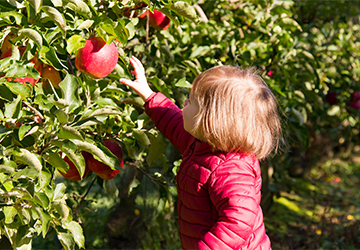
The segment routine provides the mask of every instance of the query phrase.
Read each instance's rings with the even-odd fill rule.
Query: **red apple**
[[[354,101],[359,101],[360,99],[360,91],[354,91],[351,96],[351,100]]]
[[[349,104],[349,106],[356,110],[360,109],[360,102],[358,101],[351,101]]]
[[[91,154],[87,153],[85,157],[87,167],[101,178],[105,180],[108,180],[113,178],[121,171],[119,170],[113,170],[107,165],[95,159]],[[122,168],[123,164],[123,152],[121,146],[118,142],[113,139],[105,139],[104,142],[104,146],[108,148],[118,159],[121,165],[120,165]]]
[[[54,87],[55,88],[59,89],[59,84],[62,80],[58,71],[50,65],[44,65],[42,70],[41,73],[43,79],[44,77],[43,85],[45,88],[49,85],[48,81],[52,82],[51,83]]]
[[[139,18],[143,18],[146,17],[148,11],[149,15],[149,21],[150,25],[156,29],[161,30],[165,30],[169,28],[170,24],[170,20],[166,15],[161,12],[157,10],[153,10],[153,14],[151,11],[148,10],[146,11],[140,15],[139,14]]]
[[[13,49],[9,48],[8,49],[1,53],[0,60],[11,56],[12,54],[12,50]]]
[[[77,181],[82,179],[79,172],[73,162],[66,156],[65,155],[64,161],[69,165],[69,169],[65,173],[60,171],[59,172],[62,176],[68,179],[73,181]],[[90,172],[90,170],[86,165],[85,170],[83,177],[84,179]],[[85,158],[84,153],[84,152],[82,152],[82,154]]]
[[[326,96],[326,98],[327,102],[331,105],[334,105],[338,103],[337,97],[337,93],[333,92],[328,92]]]
[[[29,83],[33,86],[35,86],[39,79],[35,79],[31,77],[25,77],[21,78],[17,78],[13,79],[11,78],[7,78],[7,81],[13,81],[17,82],[22,83],[25,85],[27,84],[25,83]]]
[[[78,51],[75,60],[75,64],[78,70],[88,75],[93,78],[98,79],[105,77],[113,71],[118,61],[118,50],[115,43],[108,44],[100,37],[92,37],[86,40],[86,45]]]

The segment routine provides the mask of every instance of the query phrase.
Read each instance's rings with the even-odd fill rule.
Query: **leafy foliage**
[[[52,241],[54,237],[66,249],[91,247],[100,248],[109,243],[105,236],[99,239],[99,232],[91,233],[90,224],[99,222],[95,210],[106,213],[109,222],[102,227],[109,229],[108,238],[131,242],[131,248],[139,247],[138,241],[146,248],[179,248],[175,221],[176,207],[175,177],[181,156],[156,129],[143,111],[141,98],[117,81],[121,77],[131,78],[128,58],[134,54],[145,64],[148,80],[154,90],[162,92],[181,107],[190,90],[192,81],[198,73],[214,65],[225,64],[256,67],[276,95],[284,121],[284,128],[290,151],[263,163],[265,202],[286,183],[286,175],[308,167],[304,165],[330,150],[359,141],[359,110],[350,107],[351,95],[359,90],[359,23],[358,8],[345,1],[317,1],[318,8],[314,8],[314,2],[286,0],[250,1],[164,1],[40,0],[14,1],[0,1],[0,42],[1,46],[0,75],[0,193],[0,235],[9,240],[13,248],[30,248],[39,235],[43,241]],[[79,72],[74,65],[76,52],[85,45],[85,40],[92,36],[100,36],[108,43],[115,42],[119,52],[119,61],[114,71],[103,79],[95,80]],[[92,174],[77,182],[71,182],[58,175],[57,170],[68,170],[68,164],[62,159],[65,155],[73,162],[81,174],[85,172],[85,160],[81,153],[85,150],[113,169],[120,169],[120,161],[102,145],[105,138],[116,138],[124,148],[125,168],[113,179],[106,181]],[[147,8],[160,10],[171,19],[171,27],[166,30],[153,29],[146,18],[136,18]],[[52,67],[59,73],[61,80],[58,87],[42,75],[34,66],[34,58]],[[37,80],[35,85],[14,81],[25,76]],[[326,95],[335,91],[337,100],[335,104],[328,103]],[[95,236],[87,239],[86,231]],[[269,170],[274,170],[273,176],[268,176]]]

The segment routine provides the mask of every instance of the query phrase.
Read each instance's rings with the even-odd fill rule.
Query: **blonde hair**
[[[265,82],[256,72],[254,68],[242,69],[230,66],[217,66],[207,70],[196,77],[193,82],[193,86],[191,92],[192,98],[198,103],[199,111],[195,118],[195,124],[192,133],[196,138],[208,142],[214,149],[226,152],[243,152],[249,155],[256,154],[258,159],[263,159],[270,155],[272,151],[278,149],[281,135],[281,123],[278,111],[277,102],[275,97]]]

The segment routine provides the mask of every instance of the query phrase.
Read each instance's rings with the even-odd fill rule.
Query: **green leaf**
[[[287,16],[286,15],[286,14],[283,15],[285,16],[281,18],[281,20],[283,23],[284,24],[291,27],[295,27],[298,30],[302,31],[302,29],[300,25],[293,19]]]
[[[101,144],[100,143],[97,147],[93,144],[86,141],[75,140],[71,140],[78,148],[79,150],[88,152],[92,154],[96,160],[98,160],[109,166],[110,168],[114,170],[116,169],[120,169],[120,163],[117,157],[112,154],[111,151]]]
[[[31,179],[34,180],[39,177],[39,173],[35,168],[29,167],[27,167],[18,171],[12,176],[13,180],[17,180],[21,178],[25,178],[31,180]]]
[[[21,108],[21,98],[19,95],[14,101],[10,103],[6,103],[5,106],[5,110],[4,114],[5,118],[14,118],[14,119],[18,118]]]
[[[77,28],[79,30],[88,29],[93,25],[94,21],[92,20],[86,20],[80,24]]]
[[[29,0],[30,4],[34,7],[36,15],[40,10],[40,8],[42,4],[42,0]]]
[[[68,123],[68,116],[66,112],[62,109],[57,109],[59,110],[54,111],[54,113],[56,116],[60,124],[64,124]]]
[[[0,96],[1,98],[6,100],[8,101],[12,101],[13,99],[13,95],[12,93],[6,85],[0,85]]]
[[[148,137],[145,132],[137,129],[133,129],[132,134],[133,137],[143,145],[147,147],[148,146],[150,145],[150,141]]]
[[[69,250],[74,249],[75,242],[72,234],[68,231],[65,232],[57,230],[57,236],[62,245],[64,249]]]
[[[7,224],[11,224],[14,220],[14,219],[17,214],[17,210],[12,206],[4,206],[2,209],[5,216],[5,223]]]
[[[82,227],[79,225],[80,224],[74,221],[69,222],[71,223],[66,224],[66,228],[71,232],[77,245],[81,248],[85,248],[85,236],[84,238]]]
[[[28,225],[22,225],[24,226],[20,226],[17,230],[16,237],[13,238],[13,249],[24,250],[31,250],[32,248],[32,244],[31,227]]]
[[[165,150],[166,144],[161,134],[158,132],[154,130],[151,130],[149,134],[148,133],[150,140],[150,145],[147,157],[146,158],[147,163],[150,165],[163,154]]]
[[[50,185],[51,179],[52,179],[52,175],[47,169],[43,169],[40,174],[39,179],[40,184],[40,188],[44,189],[45,188],[49,185]]]
[[[58,153],[55,153],[51,151],[49,151],[43,154],[43,156],[44,160],[54,167],[60,171],[65,172],[69,169],[69,167],[68,165]]]
[[[1,12],[0,10],[0,19],[5,19],[9,21],[9,23],[14,23],[13,20],[15,20],[15,24],[18,25],[22,25],[25,21],[25,16],[21,14],[16,11],[7,11],[7,12],[2,10]],[[11,17],[13,18],[10,18]]]
[[[67,42],[67,46],[66,48],[69,54],[73,54],[72,53],[76,54],[78,50],[85,46],[86,42],[86,40],[82,37],[78,35],[74,35],[70,37]]]
[[[291,111],[293,115],[296,119],[296,120],[299,124],[301,127],[305,122],[305,120],[301,112],[298,110],[294,108],[292,108]]]
[[[81,102],[78,96],[78,92],[79,84],[76,77],[72,75],[68,74],[67,74],[63,81],[59,84],[60,87],[63,94],[63,98],[65,99],[68,105],[69,105],[68,110],[69,113],[73,111],[75,109],[80,106]]]
[[[29,166],[34,168],[35,169],[40,173],[41,169],[42,169],[42,165],[38,158],[36,154],[32,153],[26,149],[22,148],[20,148],[19,151],[13,151],[16,158],[18,160]]]
[[[81,177],[82,175],[83,177],[85,170],[85,160],[83,156],[76,151],[75,151],[64,146],[64,147],[61,148],[62,150],[75,166],[78,171]]]
[[[62,15],[56,8],[49,6],[42,6],[42,10],[51,18],[60,29],[64,35],[66,32],[66,28],[65,30],[66,24],[65,20]]]
[[[58,183],[55,188],[53,195],[52,201],[60,200],[64,198],[65,196],[66,185],[63,183]]]
[[[72,127],[66,126],[62,126],[59,131],[58,135],[60,139],[74,139],[83,140],[83,137],[79,131]]]
[[[7,2],[11,5],[17,8],[18,9],[25,8],[25,4],[24,6],[23,4],[18,2],[14,0],[8,0]]]
[[[182,1],[178,1],[171,5],[170,9],[178,14],[187,18],[191,20],[192,21],[196,21],[198,17],[196,12],[193,6],[192,7],[189,3]]]
[[[34,196],[35,203],[36,202],[44,208],[48,208],[48,207],[50,203],[50,201],[46,194],[45,194],[41,192],[36,192]]]
[[[19,35],[23,35],[34,41],[39,48],[41,48],[43,44],[43,40],[41,35],[35,30],[30,28],[26,28],[19,30]]]
[[[64,203],[66,202],[54,202],[52,205],[52,206],[59,214],[63,220],[66,220],[68,217],[70,213],[70,211],[69,207],[65,204]]]
[[[31,125],[23,125],[21,126],[20,127],[18,133],[19,139],[22,140],[25,136],[27,133],[32,127]]]
[[[88,119],[91,118],[99,116],[106,116],[115,115],[119,115],[122,113],[119,110],[111,108],[99,108],[101,109],[92,110],[88,112],[84,113],[80,120]]]
[[[64,1],[67,2],[66,8],[67,7],[71,9],[77,13],[78,13],[86,17],[87,18],[91,18],[92,16],[92,15],[91,11],[89,7],[84,1],[80,0],[66,0]]]
[[[11,67],[7,70],[6,75],[7,79],[9,76],[9,78],[26,77],[26,76],[31,77],[35,79],[37,79],[41,76],[40,75],[38,71],[34,69],[34,67],[32,63],[29,63],[25,64],[24,62],[20,62],[16,61],[17,62],[12,63]],[[14,50],[17,51],[17,49]]]
[[[183,88],[187,88],[191,89],[192,88],[192,84],[187,81],[186,82],[186,77],[182,78],[175,84],[176,87]]]
[[[117,197],[118,197],[119,193],[119,191],[114,181],[114,179],[111,179],[103,182],[103,187],[106,193],[107,193],[112,196]]]
[[[67,70],[69,70],[68,66],[63,63],[62,62],[57,55],[56,51],[54,47],[44,46],[43,46],[40,51],[40,57],[44,58],[49,65],[53,66],[56,70],[61,71],[64,69]]]
[[[211,49],[209,48],[211,47],[206,45],[204,46],[200,46],[198,47],[191,53],[190,58],[197,58],[203,56],[205,56]]]
[[[51,217],[49,213],[45,210],[44,209],[40,209],[41,213],[41,217],[40,217],[42,224],[41,222],[42,235],[44,239],[48,231],[50,225]]]

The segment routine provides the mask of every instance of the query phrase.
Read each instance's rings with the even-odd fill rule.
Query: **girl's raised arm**
[[[119,81],[133,89],[145,102],[147,99],[153,92],[149,86],[147,82],[145,74],[145,70],[140,60],[133,56],[130,59],[130,63],[131,63],[134,69],[134,70],[130,72],[135,75],[135,79],[136,80],[132,81],[128,79],[122,78]]]

